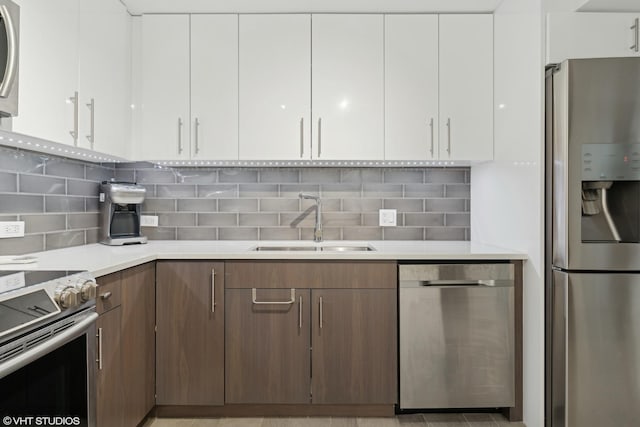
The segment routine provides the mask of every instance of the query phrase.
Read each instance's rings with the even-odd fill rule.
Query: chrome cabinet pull
[[[323,298],[321,297],[319,297],[319,326],[321,330],[323,327]]]
[[[5,68],[4,78],[0,87],[0,97],[4,98],[8,97],[13,86],[17,72],[18,51],[17,46],[17,35],[14,23],[6,5],[0,5],[0,13],[5,25],[7,41],[7,62]]]
[[[320,158],[321,154],[321,118],[319,118],[318,121],[318,158]]]
[[[447,131],[448,141],[447,152],[450,158],[451,152],[451,120],[449,117],[447,120]]]
[[[299,329],[302,329],[303,309],[302,303],[303,304],[302,300],[302,296],[300,296],[299,299]]]
[[[87,140],[90,142],[90,146],[92,150],[94,148],[95,134],[95,102],[94,98],[91,98],[90,102],[86,104],[90,111],[90,131],[89,135],[86,135]]]
[[[215,299],[215,278],[216,272],[215,274],[215,269],[212,269],[211,272],[211,312],[215,314],[215,308],[216,304]]]
[[[303,158],[304,152],[304,120],[303,116],[300,120],[300,158]]]
[[[431,139],[430,144],[430,152],[432,159],[434,156],[434,120],[435,119],[431,118],[429,123],[430,129],[430,135]]]
[[[635,18],[634,23],[635,24],[630,27],[630,29],[634,31],[634,39],[635,43],[630,48],[630,49],[636,51],[634,52],[639,52],[640,44],[640,26],[639,24],[640,18]]]
[[[108,291],[100,295],[100,298],[103,300],[109,299],[112,295],[112,292]]]
[[[178,154],[181,154],[183,150],[182,143],[182,132],[183,122],[181,118],[179,116],[178,121]]]
[[[195,154],[197,155],[199,152],[200,151],[199,146],[199,140],[198,136],[200,123],[198,118],[196,116],[195,121],[195,134],[194,138],[195,142]]]
[[[74,121],[73,130],[69,131],[69,132],[72,137],[74,141],[74,146],[78,146],[78,117],[79,113],[78,108],[78,91],[75,91],[73,96],[67,99],[74,104]]]
[[[98,340],[98,358],[96,361],[98,364],[99,371],[103,369],[103,337],[102,328],[98,328],[98,332],[97,336]]]
[[[285,301],[257,301],[257,290],[256,288],[252,288],[252,300],[253,304],[260,305],[287,305],[294,304],[295,302],[295,289],[291,288],[290,299],[291,300]]]

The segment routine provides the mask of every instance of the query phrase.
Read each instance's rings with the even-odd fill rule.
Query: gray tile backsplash
[[[468,240],[470,235],[470,168],[166,168],[143,162],[115,164],[94,164],[0,146],[0,220],[25,220],[26,237],[16,239],[0,239],[0,255],[19,254],[98,242],[99,233],[98,190],[101,181],[113,178],[141,183],[148,190],[142,213],[159,216],[159,227],[144,227],[143,232],[150,240],[312,240],[316,205],[310,200],[299,200],[300,191],[318,194],[322,197],[324,236],[325,240]],[[397,227],[378,227],[378,211],[382,208],[398,209]]]

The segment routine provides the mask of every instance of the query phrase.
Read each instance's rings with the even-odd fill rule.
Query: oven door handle
[[[85,318],[79,321],[74,325],[65,330],[56,336],[38,345],[16,357],[0,364],[0,378],[3,378],[32,362],[86,333],[88,328],[97,320],[98,314],[94,312],[85,314]]]

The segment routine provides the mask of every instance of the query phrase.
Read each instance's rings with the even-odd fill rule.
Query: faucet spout
[[[313,195],[307,193],[299,192],[299,198],[304,199],[310,199],[315,201],[316,205],[316,214],[314,230],[314,242],[323,242],[322,219],[321,220],[322,213],[321,204],[321,200],[319,196]]]

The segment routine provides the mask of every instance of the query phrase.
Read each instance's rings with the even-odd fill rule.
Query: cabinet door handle
[[[197,155],[199,152],[200,151],[199,146],[199,139],[198,135],[199,133],[199,129],[200,123],[198,118],[196,116],[195,121],[195,133],[194,137],[195,145],[195,154]]]
[[[74,104],[74,111],[73,115],[74,121],[73,130],[69,131],[69,132],[72,137],[74,141],[74,146],[78,146],[78,118],[79,114],[78,107],[78,91],[75,91],[72,97],[68,98],[69,102]]]
[[[299,329],[302,329],[303,315],[303,307],[302,296],[300,296],[299,299]]]
[[[304,120],[303,116],[300,120],[300,158],[303,158],[304,152]]]
[[[319,297],[319,326],[321,330],[323,327],[323,298],[321,297]]]
[[[99,371],[103,369],[103,337],[102,328],[98,328],[98,332],[96,337],[98,338],[98,358],[96,361],[98,364]]]
[[[431,118],[429,123],[430,129],[430,152],[432,159],[434,156],[434,120],[435,119]]]
[[[319,118],[318,121],[318,158],[320,158],[321,154],[321,118]]]
[[[100,298],[103,300],[109,299],[112,295],[112,292],[108,291],[100,295]]]
[[[181,154],[183,150],[182,143],[182,132],[183,122],[181,118],[179,116],[178,121],[178,154]]]
[[[86,104],[90,111],[90,133],[86,137],[90,144],[91,149],[94,149],[95,133],[95,102],[94,98],[91,98],[90,102]]]
[[[451,154],[451,120],[449,117],[447,120],[447,140],[448,138],[447,152],[450,158]]]
[[[211,273],[211,312],[215,314],[215,308],[216,304],[215,299],[215,278],[216,272],[215,274],[215,269],[212,268]]]
[[[630,27],[630,29],[634,31],[634,45],[631,46],[630,49],[635,51],[636,53],[639,52],[640,44],[640,26],[639,24],[640,18],[635,18],[634,23],[635,24]]]
[[[0,13],[5,25],[7,41],[7,61],[5,69],[5,75],[1,85],[0,86],[0,97],[7,98],[13,86],[17,72],[18,59],[17,38],[18,38],[13,19],[6,5],[0,5]]]
[[[285,301],[257,301],[257,290],[256,288],[252,288],[252,300],[253,304],[260,305],[287,305],[294,304],[295,302],[295,289],[291,288],[290,299],[291,300]]]

